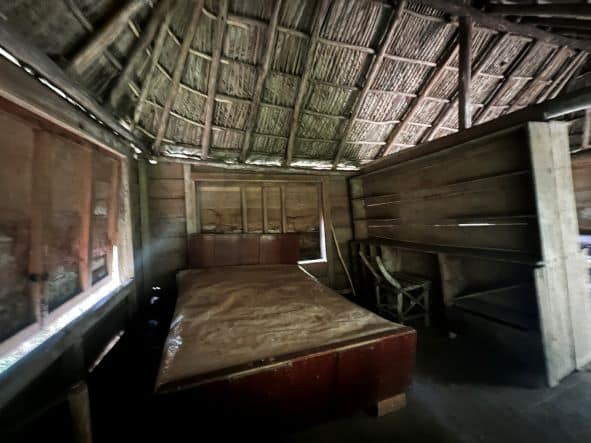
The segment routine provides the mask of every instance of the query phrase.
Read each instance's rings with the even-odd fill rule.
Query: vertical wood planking
[[[335,279],[335,268],[334,264],[335,254],[335,246],[331,230],[332,223],[331,210],[329,191],[329,179],[324,177],[318,188],[319,195],[321,204],[319,205],[323,221],[323,234],[325,243],[326,257],[328,268],[328,278],[330,287],[334,287]]]
[[[263,184],[261,191],[262,204],[263,218],[263,233],[268,233],[269,226],[268,219],[267,197],[267,189]]]
[[[149,294],[151,290],[153,277],[152,277],[151,254],[150,250],[151,246],[150,219],[148,189],[148,180],[147,163],[145,160],[141,160],[138,165],[139,169],[139,188],[140,210],[141,239],[142,249],[142,261],[144,276],[144,295]]]
[[[281,232],[286,234],[287,230],[287,222],[286,207],[285,194],[286,190],[285,189],[285,185],[280,185],[280,196],[281,218]]]
[[[183,174],[185,198],[186,226],[188,235],[199,232],[197,229],[197,219],[199,215],[196,210],[196,195],[195,183],[191,176],[191,165],[187,164],[183,164]]]
[[[92,189],[93,177],[92,169],[93,151],[91,148],[84,146],[83,149],[83,165],[82,163],[84,181],[83,182],[83,200],[81,203],[81,223],[79,253],[79,274],[81,289],[86,291],[91,285],[91,257],[90,238],[92,227],[93,187]]]
[[[117,224],[119,209],[119,198],[120,176],[120,166],[119,161],[115,160],[112,165],[111,178],[108,207],[108,218],[107,222],[108,224],[107,233],[109,241],[111,247],[107,249],[106,259],[107,263],[106,264],[109,275],[112,275],[113,257],[113,246],[117,245]]]
[[[244,186],[240,186],[241,200],[241,206],[242,228],[242,232],[247,234],[248,230],[248,211],[246,197],[246,190]]]
[[[47,237],[50,233],[48,231],[51,224],[51,165],[52,161],[51,142],[51,134],[42,130],[34,129],[33,173],[30,252],[29,261],[29,272],[31,279],[31,296],[36,319],[42,327],[48,314],[47,297]]]

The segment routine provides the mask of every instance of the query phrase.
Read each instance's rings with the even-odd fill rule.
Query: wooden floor
[[[224,440],[220,435],[232,429],[244,437],[251,431],[259,442],[264,440],[296,442],[330,441],[347,442],[530,442],[591,442],[591,371],[573,374],[558,387],[552,390],[540,386],[544,381],[539,373],[510,361],[496,352],[475,345],[462,337],[452,339],[432,331],[419,331],[418,361],[413,386],[407,396],[407,407],[400,412],[380,418],[375,418],[361,412],[349,417],[295,430],[268,430],[272,424],[263,422],[237,425],[237,417],[220,417],[214,425],[195,413],[191,423],[195,439],[181,438],[182,441],[203,441],[204,433],[215,432],[218,440]],[[93,412],[95,416],[95,442],[110,442],[127,435],[134,441],[176,441],[174,423],[166,423],[152,402],[149,390],[152,383],[150,377],[130,379],[125,375],[136,371],[135,365],[143,366],[145,375],[149,374],[147,363],[132,357],[135,361],[124,367],[114,361],[103,376],[97,376],[91,387],[94,392]],[[158,350],[152,348],[151,355],[157,356]],[[121,352],[129,359],[129,353]]]
[[[285,439],[290,442],[328,441],[353,442],[361,441],[370,442],[537,442],[591,442],[591,372],[578,373],[569,377],[556,388],[550,389],[538,386],[543,381],[536,372],[514,363],[508,368],[508,361],[496,353],[478,349],[461,337],[451,340],[446,337],[423,333],[419,337],[419,358],[413,386],[407,397],[407,407],[399,413],[377,419],[358,412],[355,416],[322,424],[294,433]]]

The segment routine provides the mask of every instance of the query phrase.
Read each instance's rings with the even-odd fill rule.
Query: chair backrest
[[[402,289],[402,285],[395,279],[393,275],[389,273],[384,264],[380,256],[376,256],[376,262],[381,273],[384,279],[390,283],[393,286],[398,289]]]
[[[378,282],[379,282],[383,279],[382,278],[376,269],[375,269],[370,260],[361,249],[359,252],[360,259],[361,257],[362,262],[367,268]]]

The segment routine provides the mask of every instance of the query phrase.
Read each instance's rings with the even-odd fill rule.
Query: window
[[[27,332],[28,336],[47,326],[84,297],[116,280],[116,250],[120,185],[120,160],[109,153],[65,135],[59,135],[32,122],[0,109],[0,200],[0,344],[6,345],[7,340]]]
[[[321,215],[320,182],[258,181],[254,180],[226,181],[207,180],[205,173],[204,177],[196,182],[196,195],[199,223],[202,233],[298,233],[300,242],[300,256],[302,260],[317,260],[323,257],[321,246]]]

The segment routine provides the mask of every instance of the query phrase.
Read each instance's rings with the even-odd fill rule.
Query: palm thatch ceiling
[[[464,8],[461,2],[446,1],[252,0],[127,0],[14,0],[0,3],[0,17],[59,64],[117,116],[156,154],[187,159],[297,167],[350,168],[458,131],[459,23],[453,8]],[[471,97],[474,125],[555,96],[584,68],[591,42],[585,28],[574,32],[562,22],[549,23],[544,10],[539,17],[496,2],[473,1],[482,20],[475,20],[471,43],[472,76]],[[489,26],[483,10],[492,16],[503,15],[514,21],[531,22],[511,28]],[[577,16],[549,18],[591,23],[591,5],[581,5]],[[561,32],[554,35],[541,29]]]

